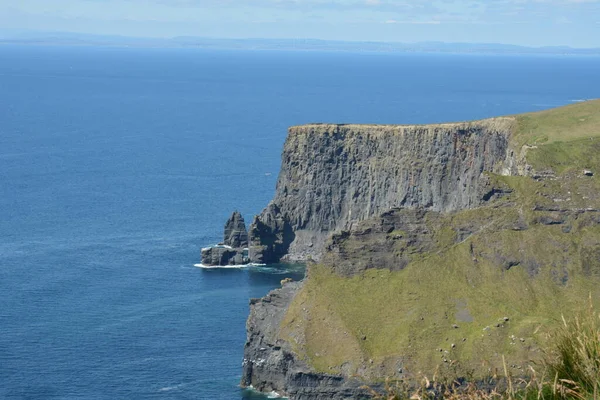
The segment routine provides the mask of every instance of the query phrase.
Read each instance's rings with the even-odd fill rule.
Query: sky
[[[218,38],[285,38],[360,41],[409,42],[428,41],[513,44],[531,46],[545,46],[566,45],[574,47],[600,47],[600,0],[458,0],[436,1],[412,0],[250,0],[243,1],[222,0],[0,0],[0,27],[3,31],[20,30],[53,31],[148,37],[194,36]]]

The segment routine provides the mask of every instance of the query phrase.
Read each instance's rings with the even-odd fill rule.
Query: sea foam
[[[248,263],[250,264],[234,265],[220,266],[206,265],[199,263],[201,264],[194,264],[194,267],[205,269],[241,269],[253,267],[262,267],[266,265],[267,264]]]

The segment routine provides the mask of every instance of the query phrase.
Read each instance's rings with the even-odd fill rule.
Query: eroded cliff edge
[[[281,289],[274,290],[262,299],[252,299],[250,316],[247,321],[247,332],[248,338],[244,350],[242,386],[255,388],[266,393],[274,392],[302,400],[317,400],[326,399],[339,400],[367,398],[365,389],[361,389],[363,382],[336,375],[315,372],[311,367],[296,356],[289,342],[279,338],[281,325],[291,302],[301,287],[301,282],[286,282]]]
[[[516,376],[538,357],[545,330],[588,298],[600,299],[600,104],[596,101],[540,113],[468,123],[413,127],[338,125],[312,125],[290,129],[275,199],[254,222],[249,233],[250,241],[262,246],[256,254],[276,259],[287,254],[297,258],[319,257],[319,263],[310,264],[308,279],[252,302],[245,353],[242,385],[289,395],[293,399],[361,398],[359,382],[372,384],[386,377],[408,379],[433,374],[436,369],[483,378],[506,362]],[[407,142],[406,131],[415,143]]]
[[[319,124],[291,127],[283,150],[281,170],[274,199],[264,211],[254,219],[250,229],[250,258],[258,262],[274,262],[285,256],[292,260],[319,259],[324,242],[330,232],[349,228],[353,223],[369,218],[394,207],[421,208],[446,212],[475,207],[481,204],[488,194],[486,172],[508,175],[518,174],[522,168],[509,144],[511,133],[515,128],[516,119],[508,117],[464,123],[412,126],[374,125],[339,125]]]

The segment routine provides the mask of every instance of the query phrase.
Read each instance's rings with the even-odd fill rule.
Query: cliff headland
[[[507,364],[516,377],[541,357],[541,346],[548,331],[559,323],[561,317],[584,305],[589,296],[600,300],[600,139],[600,101],[594,100],[542,112],[461,123],[415,126],[314,124],[290,128],[283,152],[281,170],[274,199],[253,221],[248,232],[250,261],[268,263],[283,260],[309,260],[307,279],[299,283],[287,283],[262,299],[251,300],[242,385],[269,392],[273,390],[296,399],[355,399],[367,394],[360,387],[366,383],[376,386],[384,377],[409,379],[437,372],[482,381]]]

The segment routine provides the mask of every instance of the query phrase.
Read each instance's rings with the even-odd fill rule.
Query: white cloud
[[[462,41],[481,40],[533,44],[566,43],[566,37],[572,45],[587,46],[598,46],[595,32],[599,30],[600,0],[434,0],[429,2],[420,0],[91,0],[0,0],[0,27],[87,31],[155,36],[190,35],[224,37],[308,37],[341,39],[424,40],[443,40]]]

